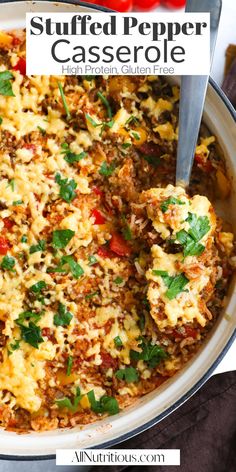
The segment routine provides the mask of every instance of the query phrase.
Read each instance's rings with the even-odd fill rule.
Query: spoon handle
[[[202,116],[209,77],[208,75],[205,76],[182,76],[181,81],[181,89],[179,115],[179,131],[177,155],[176,180],[176,185],[187,187],[189,183],[193,162]],[[222,0],[188,0],[186,8],[186,12],[210,12],[210,61],[212,62],[215,46],[220,18],[222,4]]]

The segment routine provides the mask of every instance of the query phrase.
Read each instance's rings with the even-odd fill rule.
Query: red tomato
[[[94,209],[91,214],[95,219],[95,220],[94,224],[99,225],[100,225],[104,224],[106,220],[104,216],[103,216],[99,210]]]
[[[17,63],[13,68],[13,70],[19,71],[21,75],[26,75],[26,60],[23,58],[19,58],[18,62]]]
[[[160,0],[134,0],[134,6],[137,11],[147,11],[152,9],[155,8],[160,5]]]
[[[98,249],[97,253],[100,257],[105,258],[110,258],[115,257],[115,254],[106,246],[102,246]]]
[[[202,167],[205,172],[211,172],[213,169],[212,163],[208,159],[206,160],[203,159],[201,155],[196,154],[195,157],[195,161]]]
[[[10,244],[6,238],[0,236],[0,254],[2,255],[6,255],[8,250],[9,250],[11,246],[10,245]]]
[[[93,187],[93,189],[92,189],[95,194],[101,197],[105,196],[104,195],[104,192],[102,190],[101,191],[99,187]]]
[[[193,328],[187,325],[184,325],[183,328],[183,333],[181,329],[181,332],[173,329],[173,333],[176,338],[183,339],[189,337],[196,338],[198,333],[197,333],[196,329]]]
[[[5,218],[3,218],[4,226],[5,228],[10,229],[13,227],[14,223],[14,222],[7,217]]]
[[[111,250],[116,254],[120,256],[130,256],[131,252],[131,248],[130,247],[123,237],[123,236],[117,233],[113,233],[109,245]]]
[[[20,42],[22,42],[20,38],[16,37],[13,37],[12,44],[13,46],[17,46],[18,45],[22,43]]]
[[[118,359],[113,358],[109,353],[105,352],[101,352],[102,363],[101,366],[102,369],[106,370],[110,368],[117,369],[118,363]]]
[[[167,7],[170,8],[180,8],[185,6],[186,2],[186,0],[162,0],[162,4]]]
[[[121,12],[128,12],[132,10],[133,4],[133,0],[104,0],[98,4],[108,8]]]

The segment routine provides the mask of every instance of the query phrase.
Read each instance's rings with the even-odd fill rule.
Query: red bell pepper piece
[[[91,214],[91,216],[93,216],[95,220],[94,224],[99,225],[101,225],[105,223],[106,221],[105,217],[103,216],[99,210],[95,209],[94,209]]]
[[[113,233],[109,245],[111,250],[116,254],[120,256],[127,256],[127,257],[131,255],[131,249],[130,247],[123,237],[123,236],[118,233]]]
[[[0,236],[0,254],[2,255],[6,255],[11,246],[10,245],[9,241],[4,237]]]
[[[23,58],[19,58],[18,62],[17,63],[13,68],[13,70],[19,71],[21,75],[26,75],[26,60]]]

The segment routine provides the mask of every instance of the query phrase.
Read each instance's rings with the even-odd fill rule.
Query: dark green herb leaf
[[[132,143],[126,142],[128,143],[123,143],[122,146],[123,149],[126,149],[130,147],[131,145],[132,147]]]
[[[73,357],[69,355],[68,357],[67,364],[67,368],[66,375],[69,376],[71,375],[71,372],[73,364]]]
[[[40,281],[36,283],[30,287],[30,290],[35,293],[37,294],[41,292],[42,289],[46,288],[46,284],[45,281]]]
[[[121,340],[120,336],[116,336],[114,339],[115,346],[118,348],[123,346],[122,340]]]
[[[108,177],[108,176],[112,175],[113,172],[115,168],[115,166],[116,165],[112,164],[110,166],[104,161],[101,166],[99,172],[100,174]]]
[[[53,231],[53,236],[52,243],[53,247],[57,249],[61,249],[65,248],[75,234],[75,232],[69,229],[64,229],[66,230],[57,230]]]
[[[22,339],[29,344],[36,348],[38,348],[39,343],[41,343],[44,341],[41,335],[41,329],[34,323],[30,321],[28,326],[23,325],[19,324],[21,332]]]
[[[87,300],[92,298],[98,295],[100,293],[97,291],[86,295],[85,296],[86,301]]]
[[[92,255],[88,257],[89,262],[89,266],[91,266],[97,263],[98,262],[95,256],[93,255]]]
[[[182,273],[174,277],[173,278],[171,282],[168,286],[169,287],[165,295],[170,300],[174,299],[177,295],[183,291],[185,286],[187,285],[189,281],[187,277]]]
[[[181,200],[174,197],[168,197],[160,206],[160,207],[163,213],[166,213],[169,207],[169,205],[177,204],[179,205],[183,205],[186,203],[181,201]]]
[[[40,240],[38,243],[38,244],[30,246],[30,248],[29,253],[32,254],[36,252],[43,251],[45,250],[46,246],[46,241],[44,240]]]
[[[22,244],[23,243],[26,243],[27,241],[27,236],[25,235],[23,235],[21,239]]]
[[[97,94],[100,99],[107,109],[107,114],[110,119],[111,119],[113,115],[112,112],[110,105],[106,97],[100,92],[97,93]]]
[[[58,84],[59,91],[62,99],[62,101],[67,117],[68,120],[69,118],[70,120],[71,116],[66,100],[62,85],[59,81]]]
[[[54,324],[57,326],[67,326],[69,325],[71,320],[73,317],[73,316],[70,312],[66,311],[66,307],[63,304],[59,303],[58,313],[55,315],[54,316]]]
[[[146,340],[143,336],[140,340],[142,344],[139,344],[139,348],[141,348],[143,352],[139,352],[132,350],[130,352],[130,358],[133,360],[137,361],[142,360],[148,363],[148,367],[153,368],[157,366],[161,361],[161,360],[165,359],[169,356],[168,355],[164,350],[163,348],[158,345],[154,345],[148,340]]]
[[[14,206],[18,206],[24,203],[23,202],[22,200],[17,200],[19,201],[13,201],[12,205]]]
[[[37,127],[43,136],[46,134],[46,130],[41,127],[42,126],[37,126]]]
[[[3,71],[1,72],[0,73],[0,95],[9,96],[15,96],[12,89],[12,85],[11,81],[14,77],[12,73],[8,71]]]
[[[30,320],[30,319],[35,321],[36,324],[39,320],[40,320],[43,313],[44,312],[38,313],[29,311],[25,311],[21,313],[20,312],[18,319],[15,320],[15,321],[17,325],[21,325],[25,320]]]
[[[10,186],[12,191],[16,190],[15,189],[15,183],[14,179],[12,179],[8,182],[10,183],[6,186],[9,187]]]
[[[160,163],[160,158],[155,156],[153,156],[143,155],[142,157],[151,165],[156,168]]]
[[[73,403],[72,402],[68,397],[65,397],[61,399],[56,400],[56,404],[57,404],[59,408],[66,408],[69,410],[73,413],[75,413],[78,407],[78,405],[82,397],[79,387],[77,387],[76,390],[76,395],[74,396]]]
[[[83,159],[87,157],[87,153],[85,152],[81,152],[80,154],[76,154],[71,151],[70,151],[69,147],[67,143],[63,143],[61,146],[63,150],[62,153],[64,156],[65,161],[69,164],[74,164],[72,163],[78,162]]]
[[[84,274],[84,271],[80,264],[76,262],[73,256],[63,256],[61,260],[61,264],[64,265],[64,264],[68,264],[72,274],[74,278],[78,279],[79,278]]]
[[[138,125],[139,123],[139,119],[133,115],[131,115],[127,120],[125,123],[125,125],[132,124]]]
[[[116,414],[119,412],[119,406],[117,400],[113,397],[112,397],[105,395],[98,400],[95,399],[94,391],[93,390],[89,392],[88,391],[87,396],[92,410],[96,413],[102,413],[107,412],[111,415]]]
[[[139,375],[136,369],[132,367],[125,367],[127,368],[117,370],[115,374],[116,377],[120,380],[124,380],[128,383],[133,383],[138,381],[139,379]]]
[[[189,228],[188,234],[197,242],[201,240],[208,232],[210,229],[210,224],[209,219],[207,216],[203,216],[197,217],[197,215],[192,213],[189,213],[189,215],[186,221],[188,221],[190,225],[190,230]]]
[[[134,132],[131,133],[133,137],[137,140],[140,140],[140,135],[138,133]]]
[[[119,276],[117,276],[114,281],[114,283],[118,285],[122,283],[123,283],[123,278]]]
[[[4,256],[1,262],[1,268],[5,270],[10,270],[10,271],[14,268],[15,264],[15,260],[14,258],[7,255],[5,256]]]
[[[11,351],[8,351],[9,356],[11,355],[13,351],[18,350],[20,347],[20,340],[15,340],[15,343],[11,343],[10,345],[11,349]]]
[[[76,196],[76,192],[74,191],[77,187],[77,184],[74,179],[69,180],[67,179],[62,179],[60,174],[58,172],[55,176],[55,180],[58,184],[60,186],[60,190],[59,195],[62,199],[68,203],[70,203]]]
[[[3,119],[0,115],[0,126],[2,124],[3,120]]]

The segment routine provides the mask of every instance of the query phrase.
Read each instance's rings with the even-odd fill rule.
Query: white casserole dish
[[[53,457],[57,448],[106,447],[113,445],[143,431],[161,420],[188,399],[208,378],[222,359],[233,342],[236,336],[236,290],[235,283],[232,284],[225,311],[218,320],[205,343],[195,357],[175,376],[151,393],[142,398],[133,406],[113,417],[109,417],[97,423],[72,429],[59,430],[40,433],[18,434],[0,429],[0,458],[11,459],[36,458],[40,459]],[[236,231],[236,215],[234,210],[236,205],[236,113],[225,96],[215,83],[211,80],[207,94],[204,117],[204,122],[217,137],[225,155],[229,172],[232,177],[232,190],[231,200],[220,210],[224,212],[224,218],[232,222]],[[4,2],[0,1],[0,30],[25,27],[25,12],[54,11],[93,11],[94,7],[89,8],[86,4],[77,4],[66,0],[55,3],[47,1],[12,1]]]

